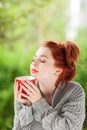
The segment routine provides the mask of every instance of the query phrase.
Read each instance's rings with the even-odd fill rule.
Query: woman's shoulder
[[[60,101],[62,105],[64,103],[67,101],[70,101],[68,102],[73,101],[80,101],[84,100],[85,96],[84,90],[80,84],[80,83],[74,81],[70,81],[68,82],[60,82],[60,83],[55,92],[54,91],[53,100],[53,105],[56,106]]]
[[[66,83],[67,85],[67,87],[72,87],[72,88],[77,90],[84,91],[84,89],[80,83],[75,81],[70,81]]]
[[[72,92],[73,97],[74,96],[78,96],[79,98],[83,96],[85,96],[84,88],[83,88],[81,84],[75,81],[70,81],[68,82],[67,83],[67,88],[70,88]]]
[[[76,93],[74,94],[82,93],[84,96],[85,91],[84,93],[84,89],[80,83],[75,81],[70,81],[66,82],[60,82],[60,83],[57,88],[55,93],[59,93],[64,95],[68,94],[69,96],[72,92],[73,94]]]

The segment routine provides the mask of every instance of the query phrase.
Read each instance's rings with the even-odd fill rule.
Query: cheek
[[[50,72],[50,71],[49,67],[45,66],[44,68],[44,66],[40,68],[39,69],[41,73],[46,73],[46,74]]]
[[[44,68],[40,71],[44,74],[42,75],[48,77],[51,76],[52,76],[53,70],[49,67],[45,67],[47,68]]]

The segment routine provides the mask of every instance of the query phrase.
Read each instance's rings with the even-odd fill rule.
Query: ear
[[[63,69],[61,68],[57,68],[56,73],[57,77],[58,76],[63,72]]]

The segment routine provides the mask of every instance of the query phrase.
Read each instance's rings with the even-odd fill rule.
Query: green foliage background
[[[27,1],[21,0],[1,0],[0,3],[0,130],[11,130],[13,125],[14,110],[13,95],[13,86],[15,77],[23,75],[29,75],[29,66],[31,62],[33,56],[35,52],[38,47],[44,40],[48,40],[65,41],[66,39],[65,34],[65,30],[68,20],[68,18],[66,14],[66,10],[68,5],[69,0],[63,1],[65,0],[43,0],[45,1],[37,0],[39,1],[33,0],[32,1],[26,0]],[[76,81],[80,82],[84,89],[86,94],[87,95],[87,66],[86,68],[87,62],[87,46],[86,42],[87,32],[87,28],[80,28],[79,30],[79,34],[76,40],[74,41],[79,45],[81,52],[80,58],[79,59],[79,63],[77,67],[77,75],[75,78]],[[84,125],[85,129],[87,126],[87,120],[86,118]],[[86,108],[87,108],[87,96],[86,97]],[[86,113],[87,113],[87,109],[86,109]]]

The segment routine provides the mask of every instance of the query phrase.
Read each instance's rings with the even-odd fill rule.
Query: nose
[[[33,62],[33,65],[36,66],[39,64],[39,59],[37,58],[35,58]]]

